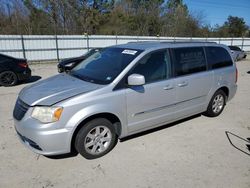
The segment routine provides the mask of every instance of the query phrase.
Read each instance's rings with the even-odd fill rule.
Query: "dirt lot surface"
[[[74,157],[55,159],[51,159],[41,156],[35,154],[22,145],[17,138],[13,124],[12,112],[18,92],[25,86],[33,83],[23,84],[8,88],[0,87],[0,188],[11,187],[26,187],[80,187],[131,188],[181,187],[200,188],[205,187],[246,188],[250,188],[250,154],[246,148],[247,141],[243,140],[250,136],[250,71],[250,59],[237,62],[239,72],[238,91],[234,99],[228,103],[223,113],[218,118],[209,118],[200,116],[165,127],[118,143],[114,149],[107,155],[101,158],[94,160],[87,160],[78,155]],[[43,79],[58,73],[55,64],[39,64],[31,66],[34,76],[33,81],[38,80],[40,75]],[[238,149],[231,145],[225,133],[226,131],[231,132],[228,134],[232,142]]]

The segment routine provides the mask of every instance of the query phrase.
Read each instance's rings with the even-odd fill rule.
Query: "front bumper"
[[[66,128],[53,129],[50,127],[58,127],[56,123],[46,124],[42,124],[40,123],[36,120],[30,117],[26,118],[24,117],[21,121],[15,120],[14,121],[16,131],[19,138],[22,143],[27,147],[34,152],[38,154],[45,155],[57,155],[62,154],[69,153],[71,149],[71,130],[65,129]]]

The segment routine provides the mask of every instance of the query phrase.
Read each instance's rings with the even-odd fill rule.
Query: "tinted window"
[[[227,50],[221,47],[206,47],[206,51],[208,63],[211,68],[214,69],[229,66],[233,64],[231,57]]]
[[[175,75],[178,76],[194,73],[204,71],[206,70],[206,61],[203,48],[201,47],[195,47],[193,48],[179,48],[173,49],[173,52],[175,60],[174,66],[175,68]]]
[[[170,65],[170,60],[169,55],[167,50],[163,50],[165,51],[159,51],[151,53],[145,56],[138,62],[134,68],[131,73],[132,74],[134,73],[143,75],[145,78],[146,83],[149,83],[165,79],[169,77],[170,77],[171,70]]]
[[[128,64],[138,56],[142,51],[140,50],[127,49],[119,48],[105,48],[105,49],[95,52],[80,63],[70,72],[70,75],[74,76],[78,78],[86,81],[95,83],[100,84],[108,84],[112,82]]]

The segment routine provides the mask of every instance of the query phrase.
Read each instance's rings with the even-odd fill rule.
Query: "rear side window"
[[[227,50],[221,47],[206,47],[206,51],[207,59],[209,66],[213,69],[225,67],[233,65],[233,63],[230,55]]]
[[[174,66],[175,74],[176,76],[180,76],[190,74],[199,72],[204,71],[207,69],[206,66],[206,61],[204,51],[202,47],[191,47],[189,48],[179,48],[173,49],[173,54],[175,61]]]

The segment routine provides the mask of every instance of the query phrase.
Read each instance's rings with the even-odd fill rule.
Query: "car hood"
[[[79,79],[66,74],[60,74],[55,76],[54,76],[44,80],[38,82],[30,86],[25,87],[19,94],[19,98],[25,103],[31,106],[38,105],[42,105],[49,106],[69,98],[80,94],[89,92],[97,89],[103,87],[103,85],[99,85],[83,81]]]

